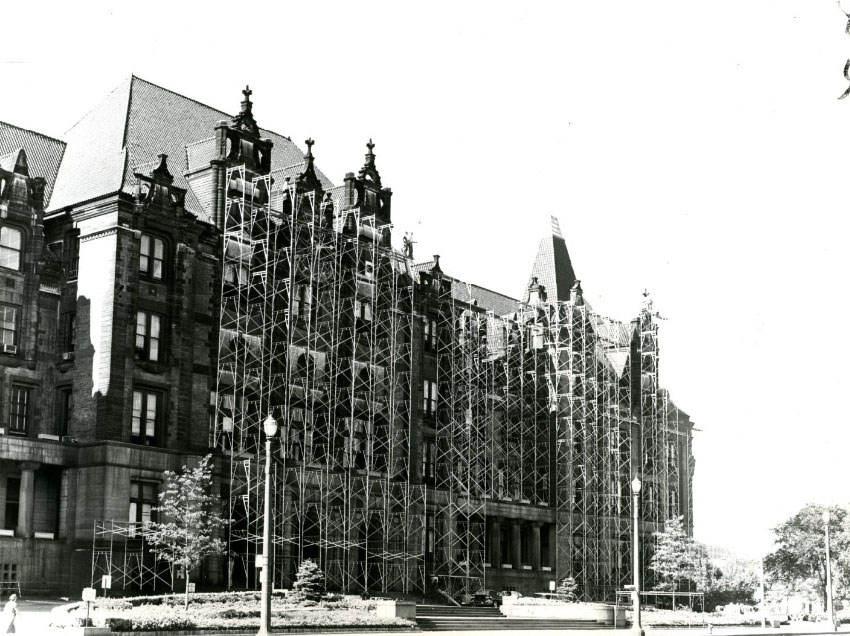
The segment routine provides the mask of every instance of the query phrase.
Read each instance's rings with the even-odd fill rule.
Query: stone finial
[[[538,280],[538,277],[533,276],[527,290],[528,304],[533,305],[537,305],[547,300],[547,295],[545,290],[545,286],[541,285]]]
[[[156,180],[170,183],[173,182],[173,176],[168,169],[167,160],[168,155],[163,153],[158,154],[159,163],[157,167],[152,171],[151,176]]]
[[[573,304],[578,305],[583,305],[583,292],[580,280],[577,279],[574,284],[570,292],[570,300]]]
[[[381,182],[380,175],[375,164],[375,155],[373,151],[375,144],[370,137],[366,145],[368,151],[365,156],[365,163],[358,173],[358,177],[361,179],[371,181],[381,188]]]
[[[306,144],[307,148],[307,152],[306,157],[308,157],[312,158],[313,156],[312,152],[312,148],[315,143],[315,142],[312,138],[308,138],[304,143]]]
[[[257,135],[259,134],[259,128],[253,116],[252,109],[252,103],[250,97],[253,93],[247,84],[245,88],[242,92],[243,98],[240,104],[240,111],[238,115],[233,118],[233,124],[235,128]]]
[[[441,270],[439,259],[440,259],[440,255],[433,255],[433,261],[434,263],[431,269],[431,272],[436,273],[442,273],[442,268]]]

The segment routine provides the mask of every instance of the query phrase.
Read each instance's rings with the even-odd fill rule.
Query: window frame
[[[74,409],[73,392],[73,385],[57,386],[56,393],[55,415],[56,413],[55,429],[60,437],[69,435],[71,418]]]
[[[22,307],[11,303],[0,303],[0,348],[5,345],[12,345],[17,347],[19,343],[20,322],[20,318]],[[14,328],[10,330],[6,328],[5,311],[10,310],[14,311]],[[12,342],[6,342],[5,334],[11,331],[12,335]]]
[[[164,412],[165,392],[160,390],[146,387],[134,387],[132,395],[130,431],[131,443],[147,446],[161,447],[162,432],[164,420]],[[157,400],[153,412],[153,435],[148,435],[149,426],[151,422],[148,418],[150,411],[149,401],[152,396]],[[140,396],[138,423],[138,433],[136,429],[136,395]]]
[[[160,483],[154,480],[142,479],[131,479],[130,486],[128,513],[128,519],[130,523],[138,523],[143,526],[151,521],[156,522],[158,517],[157,512],[154,508],[158,506],[159,502],[158,496]],[[151,498],[146,498],[144,492],[144,486],[150,486],[152,491]],[[147,506],[147,522],[145,519],[145,506]]]
[[[431,418],[436,416],[438,397],[438,386],[436,380],[427,379],[423,379],[423,416]]]
[[[141,233],[140,237],[139,252],[139,261],[138,270],[140,275],[148,279],[158,281],[164,281],[166,274],[166,240],[154,234]],[[156,248],[158,243],[161,247],[162,251],[158,259],[156,255]],[[159,271],[157,276],[156,267],[157,261],[159,264]],[[149,247],[145,248],[146,242]]]
[[[0,227],[0,268],[20,272],[22,271],[22,259],[25,243],[24,230],[13,225],[5,224]],[[3,240],[4,230],[16,232],[18,236],[18,244],[17,248],[3,244]],[[10,267],[4,264],[4,255],[9,251],[15,253],[17,260],[17,267]]]
[[[21,479],[21,474],[15,475],[7,475],[5,484],[6,488],[5,492],[4,509],[4,529],[16,530],[19,520],[20,493]],[[10,525],[9,518],[10,504],[14,506],[15,516],[14,524]],[[17,482],[17,488],[10,488],[10,482]],[[14,493],[14,498],[10,500],[10,493]]]
[[[431,317],[426,317],[424,320],[423,337],[423,347],[424,351],[433,353],[437,351],[437,322],[435,318]]]
[[[136,320],[134,332],[134,350],[138,359],[150,362],[159,363],[163,362],[164,350],[163,325],[165,321],[162,314],[142,308],[137,310],[136,315]],[[143,326],[145,333],[139,334],[140,318],[144,316]],[[153,327],[155,320],[157,327],[157,336],[153,337]],[[156,358],[151,358],[151,352],[154,348],[156,352]],[[141,348],[139,345],[139,338],[143,338]],[[151,346],[155,341],[156,347]]]
[[[30,385],[13,382],[10,387],[8,429],[9,433],[16,435],[25,436],[29,434],[29,429],[32,423],[32,401],[33,387]],[[23,414],[21,414],[19,409],[21,408],[20,399],[21,394],[25,397],[23,408]],[[18,424],[21,419],[23,420],[23,428],[19,427]]]
[[[63,349],[62,353],[73,353],[75,350],[77,327],[76,323],[77,313],[76,311],[70,311],[65,313],[64,322],[65,330],[63,336]]]

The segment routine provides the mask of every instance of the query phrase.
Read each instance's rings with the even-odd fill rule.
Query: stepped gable
[[[216,123],[222,120],[232,122],[235,117],[132,75],[69,130],[64,136],[67,146],[48,211],[52,211],[119,192],[130,194],[134,193],[138,168],[156,161],[158,154],[166,154],[176,187],[186,189],[186,209],[203,220],[211,220],[185,178],[186,171],[205,167],[215,156],[212,142]],[[260,128],[259,135],[273,141],[271,173],[304,162],[305,155],[288,137]],[[316,174],[327,189],[332,186],[330,180],[317,169]]]
[[[0,156],[7,160],[14,155],[16,157],[19,150],[25,149],[27,161],[29,168],[29,176],[36,177],[43,177],[45,181],[45,189],[44,193],[45,201],[51,196],[66,146],[65,142],[45,135],[0,121]],[[3,168],[12,171],[15,166],[7,167],[3,164]]]
[[[529,280],[536,278],[539,283],[545,287],[548,300],[552,302],[560,300],[565,301],[570,299],[570,292],[576,280],[575,274],[563,235],[557,218],[553,216],[551,220],[552,226],[551,235],[541,240]],[[523,302],[527,303],[529,299],[528,286],[523,297]]]

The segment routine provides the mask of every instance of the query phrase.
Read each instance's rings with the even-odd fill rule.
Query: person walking
[[[3,624],[6,626],[5,633],[16,633],[15,623],[17,612],[17,595],[13,592],[9,597],[9,599],[3,610]]]

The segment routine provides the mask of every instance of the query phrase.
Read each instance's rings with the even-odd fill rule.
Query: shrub
[[[301,564],[296,574],[296,580],[293,585],[293,589],[297,598],[315,602],[320,600],[325,591],[325,576],[318,564],[310,559],[306,559]]]
[[[556,593],[560,601],[573,602],[577,600],[578,585],[572,576],[567,576],[561,580],[556,589]]]

